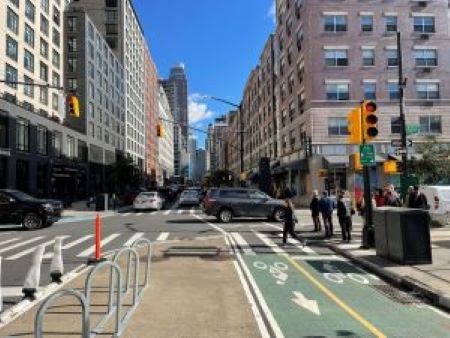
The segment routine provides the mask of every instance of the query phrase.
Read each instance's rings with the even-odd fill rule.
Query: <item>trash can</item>
[[[432,264],[432,259],[430,233],[430,219],[428,211],[419,209],[397,208],[388,208],[386,211],[386,229],[388,253],[388,258],[396,262],[404,265],[421,264]]]
[[[374,232],[376,253],[378,257],[379,256],[387,258],[389,257],[389,253],[387,231],[387,210],[392,209],[389,207],[381,207],[373,210],[373,218]]]

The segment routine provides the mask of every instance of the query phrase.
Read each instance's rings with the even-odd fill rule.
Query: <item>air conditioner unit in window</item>
[[[422,68],[423,73],[430,73],[432,69],[429,67],[426,67]]]
[[[423,40],[428,40],[429,38],[429,34],[424,33],[420,35],[420,38]]]

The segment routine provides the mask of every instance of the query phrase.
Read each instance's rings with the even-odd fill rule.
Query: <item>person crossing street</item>
[[[294,227],[295,229],[295,221],[296,219],[294,211],[295,210],[293,205],[289,198],[286,198],[285,201],[284,223],[283,232],[283,244],[281,245],[285,246],[287,242],[287,235],[289,234],[293,238],[301,242],[304,246],[306,245],[306,241],[305,241],[298,236],[295,232]]]

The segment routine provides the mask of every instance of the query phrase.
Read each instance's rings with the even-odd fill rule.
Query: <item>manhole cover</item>
[[[372,287],[382,294],[394,301],[403,304],[416,304],[421,303],[421,300],[414,296],[400,290],[390,285],[372,285]]]
[[[206,257],[219,256],[221,253],[221,249],[217,247],[211,246],[175,246],[169,248],[163,252],[165,256],[208,256]]]

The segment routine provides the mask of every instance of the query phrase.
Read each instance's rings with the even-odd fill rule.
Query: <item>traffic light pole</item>
[[[397,46],[398,68],[398,72],[399,94],[399,104],[400,116],[401,132],[402,156],[402,160],[403,164],[402,169],[402,175],[404,179],[408,176],[407,159],[408,161],[408,151],[406,129],[406,121],[404,109],[405,105],[404,98],[404,94],[405,80],[403,76],[403,62],[402,53],[401,36],[401,32],[397,30]]]

